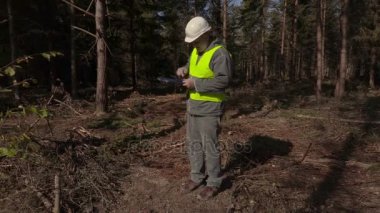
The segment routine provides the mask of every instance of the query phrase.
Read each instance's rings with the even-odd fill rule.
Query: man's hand
[[[187,68],[185,67],[181,67],[177,69],[176,74],[178,77],[183,78],[187,75]]]
[[[186,79],[184,79],[183,82],[183,86],[189,89],[194,89],[195,87],[194,80],[190,78]]]

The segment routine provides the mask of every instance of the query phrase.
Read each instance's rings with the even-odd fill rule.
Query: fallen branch
[[[368,169],[372,166],[377,164],[375,164],[363,163],[363,162],[352,160],[344,161],[346,160],[332,159],[328,158],[312,159],[308,158],[310,159],[306,159],[305,162],[306,163],[317,165],[322,165],[326,166],[330,165],[343,166],[353,166],[358,167],[362,169]]]
[[[55,176],[54,195],[54,204],[53,213],[60,213],[60,183],[59,176],[57,173]]]
[[[253,113],[247,116],[250,118],[255,118],[264,117],[266,116],[275,109],[277,108],[278,102],[279,101],[275,100],[273,102],[269,104],[264,106],[262,110],[255,113]]]
[[[380,125],[380,121],[365,121],[361,120],[347,119],[331,118],[319,117],[305,115],[299,114],[297,114],[296,117],[301,118],[309,119],[320,120],[329,120],[345,122],[352,123],[369,124],[373,124]]]
[[[91,133],[83,127],[81,126],[77,127],[75,127],[71,130],[81,136],[82,138],[91,137],[92,137]]]
[[[77,127],[72,128],[72,130],[65,130],[71,133],[75,133],[83,139],[90,138],[100,140],[104,139],[104,138],[94,135],[89,131],[83,127],[81,126]]]
[[[53,206],[53,205],[47,197],[35,187],[34,186],[30,186],[34,192],[36,192],[37,197],[39,198],[45,207],[48,211],[52,211],[51,210]]]
[[[302,158],[299,163],[302,163],[305,159],[310,150],[310,149],[312,145],[312,143],[309,143],[309,144]]]
[[[82,116],[84,115],[80,113],[74,109],[74,108],[67,104],[59,100],[55,99],[54,100],[54,101],[59,103],[67,107],[71,110],[76,114]]]
[[[270,109],[264,111],[260,111],[256,113],[251,114],[247,117],[252,118],[258,118],[262,117],[261,118],[266,116],[271,112],[275,109],[274,108],[270,108]]]

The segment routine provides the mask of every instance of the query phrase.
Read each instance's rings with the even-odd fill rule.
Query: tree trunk
[[[244,69],[243,69],[245,72],[246,78],[246,82],[249,82],[250,76],[249,75],[249,71],[248,60],[247,62],[245,61],[244,60],[243,65]]]
[[[227,26],[228,10],[228,0],[224,0],[223,3],[223,41],[226,48],[227,46]]]
[[[302,66],[303,58],[302,50],[300,50],[298,56],[297,68],[298,78],[300,80],[302,80],[303,72]]]
[[[282,21],[281,42],[281,55],[284,55],[284,49],[285,41],[286,25],[286,21],[287,5],[287,0],[284,0],[284,7]]]
[[[97,78],[96,101],[96,115],[100,115],[105,113],[107,109],[107,93],[106,70],[106,50],[104,29],[105,7],[105,0],[96,0],[95,18],[96,26],[97,48]]]
[[[297,57],[296,59],[297,51],[297,28],[298,16],[297,12],[298,8],[298,0],[294,0],[293,10],[292,15],[293,15],[292,26],[292,43],[291,48],[292,46],[291,55],[291,64],[289,72],[291,82],[292,81],[294,81],[296,77],[296,63]]]
[[[268,77],[268,73],[267,70],[268,70],[266,62],[266,57],[267,59],[266,52],[265,38],[266,30],[266,24],[265,26],[266,20],[266,12],[265,14],[266,8],[266,0],[262,0],[261,3],[262,5],[260,13],[262,18],[261,23],[261,63],[261,67],[260,69],[261,75],[265,81]]]
[[[11,62],[15,61],[16,57],[15,49],[14,34],[14,23],[13,16],[12,5],[11,0],[8,0],[7,2],[7,6],[9,30],[10,49],[11,51]],[[17,85],[17,78],[18,74],[17,73],[13,76],[12,77],[12,83],[14,86],[14,96],[17,101],[21,100],[20,99],[19,88]]]
[[[369,77],[369,85],[371,89],[375,89],[375,83],[377,64],[377,58],[379,55],[379,49],[378,43],[376,46],[376,43],[370,42],[371,44],[371,61]],[[377,2],[375,1],[371,3],[374,4],[372,8],[373,14],[373,25],[376,27],[372,30],[375,32],[379,32],[380,24],[380,17],[379,19],[380,11],[380,2],[377,1],[378,3],[374,3]],[[373,38],[378,41],[379,41],[377,37]]]
[[[194,0],[194,16],[197,16],[197,0]]]
[[[316,90],[316,98],[318,103],[322,102],[321,101],[322,81],[322,62],[323,64],[322,57],[322,20],[321,22],[322,2],[324,0],[317,0],[317,9],[316,18],[317,38],[317,56],[316,71],[317,75]]]
[[[264,29],[265,28],[262,28],[261,35],[261,43],[260,41],[261,47],[261,53],[259,58],[260,68],[259,70],[260,72],[259,76],[260,80],[266,80],[267,78],[267,76],[265,64],[265,57],[266,59],[265,52],[265,39],[264,34],[265,36]]]
[[[326,17],[327,5],[326,0],[322,0],[321,6],[321,10],[322,28],[322,35],[321,33],[322,39],[321,37],[322,41],[321,51],[322,57],[322,67],[321,69],[323,74],[322,76],[322,80],[325,76],[328,77],[328,73],[326,73],[326,60],[325,47],[325,43],[326,21]]]
[[[11,61],[14,61],[15,59],[15,50],[14,33],[14,24],[13,19],[12,4],[12,0],[8,0],[7,3],[8,16],[9,26],[9,35],[10,43],[11,57]]]
[[[70,24],[71,22],[70,31],[70,37],[71,35],[70,42],[70,51],[71,75],[71,93],[72,97],[76,98],[77,96],[77,80],[76,63],[75,38],[74,34],[75,35],[73,26],[75,26],[75,9],[73,6],[75,2],[73,1],[75,0],[71,0],[69,1],[73,4],[71,5],[70,6]]]
[[[335,96],[337,99],[341,99],[344,96],[345,92],[345,86],[347,67],[347,41],[348,37],[347,33],[348,29],[348,8],[349,0],[340,0],[341,2],[341,13],[340,17],[341,39],[340,60],[339,72],[339,76],[336,83]]]
[[[371,62],[370,66],[369,81],[369,85],[371,89],[375,89],[375,77],[376,61],[376,49],[373,45],[371,48]]]
[[[130,50],[131,64],[132,82],[133,89],[134,91],[137,90],[136,71],[136,59],[135,54],[136,56],[135,45],[135,41],[134,22],[134,0],[130,0],[130,9],[131,13],[130,20],[130,28],[131,38],[129,42],[130,42]]]
[[[223,13],[224,9],[222,7],[222,2],[220,2],[224,0],[211,0],[212,8],[212,18],[215,22],[215,26],[214,29],[218,35],[218,36],[222,36],[223,32],[222,33],[223,25],[223,18],[224,14]]]
[[[254,71],[254,65],[253,63],[255,62],[249,61],[249,82],[251,83],[255,80]]]

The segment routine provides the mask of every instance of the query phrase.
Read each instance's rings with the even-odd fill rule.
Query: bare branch
[[[108,49],[109,52],[111,56],[113,56],[113,52],[112,54],[111,50],[108,45],[104,38],[101,39],[103,39],[107,49]]]
[[[14,83],[11,85],[7,87],[3,88],[4,89],[8,89],[16,87],[22,85],[27,82],[33,80],[32,78],[27,78],[29,79],[25,79],[19,82],[15,83]]]
[[[9,22],[8,21],[8,19],[3,19],[5,20],[1,20],[0,23],[1,24]]]
[[[87,54],[90,55],[90,52],[93,50],[97,43],[97,38],[96,40],[92,45],[88,51]]]
[[[77,6],[68,1],[64,0],[60,0],[63,2],[69,5],[74,7],[76,9],[92,17],[95,17],[95,15]]]
[[[47,196],[46,196],[39,190],[34,186],[32,185],[27,181],[25,181],[26,186],[29,186],[33,192],[35,192],[37,196],[41,201],[44,205],[46,209],[46,210],[51,211],[52,207],[53,207],[53,205]]]
[[[96,35],[82,28],[75,26],[71,26],[75,29],[78,30],[87,34],[95,38],[96,38]]]
[[[71,26],[75,29],[83,32],[87,34],[92,36],[92,37],[96,38],[98,37],[94,34],[82,28],[75,26]],[[104,35],[100,35],[100,37],[105,43],[106,47],[110,53],[111,56],[113,56],[113,54],[110,49],[106,41],[103,36]],[[90,51],[92,49],[91,47]],[[96,45],[96,42],[95,43]]]
[[[53,99],[54,101],[65,106],[71,110],[76,114],[80,116],[84,115],[80,113],[74,109],[74,108],[67,104],[57,99]]]
[[[87,9],[86,8],[87,13],[90,9],[94,1],[95,0],[92,0],[89,5]]]
[[[328,120],[344,122],[350,123],[354,123],[367,124],[380,125],[380,121],[372,121],[368,120],[368,121],[363,120],[345,119],[334,118],[318,117],[305,115],[299,114],[297,114],[296,117],[301,118],[309,119],[320,120]]]
[[[310,149],[312,145],[312,143],[309,143],[309,144],[302,158],[299,163],[302,163],[305,159],[310,150]]]
[[[60,185],[59,174],[57,174],[55,175],[54,188],[54,202],[53,213],[60,213]]]
[[[104,41],[106,48],[109,52],[112,57],[113,55],[113,54],[106,41],[103,34],[101,33],[97,30],[98,33],[101,40],[102,39]]]

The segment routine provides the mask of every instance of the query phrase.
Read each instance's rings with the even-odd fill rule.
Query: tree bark
[[[303,60],[302,48],[299,52],[298,57],[297,67],[298,79],[301,80],[302,80],[303,73],[302,73],[303,71],[302,66],[303,68],[302,64]]]
[[[260,80],[266,80],[267,78],[267,74],[265,64],[265,60],[266,56],[265,51],[265,37],[264,27],[261,31],[260,42],[261,49],[260,51],[261,53],[259,57],[258,56],[259,70],[259,75],[258,75]]]
[[[71,35],[70,42],[70,53],[71,73],[71,93],[72,97],[76,98],[77,96],[77,79],[76,64],[76,60],[75,41],[75,32],[74,34],[75,28],[74,30],[75,22],[75,8],[72,6],[75,4],[74,0],[70,0],[70,3],[71,1],[72,5],[70,5],[70,25],[71,23],[70,30],[70,37]]]
[[[107,93],[106,70],[106,50],[104,29],[105,7],[105,0],[96,0],[95,19],[96,25],[97,47],[97,78],[96,101],[96,115],[100,115],[105,113],[107,109]]]
[[[197,0],[194,0],[194,16],[197,16]]]
[[[316,90],[316,98],[318,103],[322,102],[321,101],[322,81],[322,62],[323,64],[322,57],[322,20],[321,22],[322,2],[324,0],[317,0],[317,9],[316,18],[317,38],[317,56],[316,71],[317,75]]]
[[[228,10],[228,0],[224,0],[223,3],[223,41],[226,48],[227,46],[227,26]]]
[[[11,60],[12,62],[15,61],[16,57],[15,49],[14,32],[14,23],[13,16],[12,5],[11,0],[8,0],[7,3],[8,20],[9,32],[9,36],[11,55]],[[18,74],[17,73],[10,79],[12,79],[12,83],[14,87],[14,96],[17,101],[21,100],[20,99],[19,87],[17,82],[17,78]]]
[[[212,0],[213,2],[214,7],[213,10],[213,16],[216,24],[215,26],[218,36],[222,35],[223,32],[222,31],[223,26],[222,19],[223,15],[223,11],[222,7],[221,0]]]
[[[348,34],[347,36],[348,28],[348,8],[349,0],[340,0],[341,4],[340,26],[341,30],[341,42],[340,57],[339,76],[336,83],[335,96],[337,99],[341,99],[344,96],[345,92],[345,86],[347,67],[347,44]]]
[[[8,0],[7,3],[8,18],[9,28],[9,33],[11,56],[11,61],[14,61],[15,59],[15,50],[14,33],[14,26],[13,19],[12,4],[12,0]]]
[[[371,53],[370,51],[371,56],[371,60],[369,76],[369,85],[371,89],[375,89],[375,83],[377,63],[377,58],[379,54],[378,50],[379,46],[375,42],[371,41],[370,43],[371,47]],[[375,27],[373,31],[375,32],[377,31],[378,33],[380,26],[380,21],[379,17],[380,13],[379,12],[380,6],[380,2],[377,1],[378,3],[374,3],[377,2],[376,1],[372,2],[373,6],[372,5],[373,19],[373,24]],[[379,41],[377,37],[377,40],[375,35],[375,40]]]
[[[291,64],[289,72],[291,82],[292,81],[294,81],[296,77],[296,63],[297,57],[296,59],[297,53],[297,33],[298,35],[297,28],[298,16],[297,12],[298,8],[298,0],[294,0],[293,9],[292,16],[293,14],[292,27],[292,39],[291,44],[292,42],[291,48],[292,46],[291,55]]]
[[[265,35],[266,33],[266,15],[265,10],[266,12],[265,6],[266,8],[266,0],[262,0],[261,3],[262,4],[261,11],[260,11],[262,19],[261,22],[261,58],[260,62],[261,64],[260,70],[261,74],[261,77],[262,75],[264,80],[267,80],[268,76],[268,72],[266,61],[267,56],[266,55]]]
[[[130,18],[130,30],[131,34],[130,41],[130,50],[131,64],[132,82],[132,86],[134,91],[137,90],[136,70],[136,60],[135,41],[134,22],[134,0],[130,0],[130,9],[131,13]]]
[[[376,49],[373,45],[371,48],[371,62],[370,66],[369,81],[369,85],[371,89],[375,89],[375,77],[376,61]]]
[[[244,66],[243,70],[245,71],[246,77],[246,82],[248,83],[250,78],[249,71],[249,69],[248,62],[244,61],[243,64],[243,68]]]
[[[326,29],[326,18],[327,4],[326,0],[322,0],[321,9],[322,28],[322,45],[321,49],[322,57],[322,71],[323,74],[322,77],[323,80],[324,76],[328,77],[328,73],[326,73],[326,60],[325,47],[325,43],[326,33],[325,35]]]
[[[53,213],[58,213],[62,212],[60,210],[60,198],[61,190],[59,174],[57,174],[55,175],[54,186],[54,202]]]
[[[287,0],[284,0],[284,7],[282,21],[281,42],[281,55],[284,55],[285,37],[286,29],[286,21],[287,5]]]

